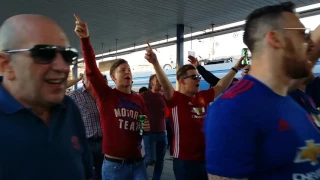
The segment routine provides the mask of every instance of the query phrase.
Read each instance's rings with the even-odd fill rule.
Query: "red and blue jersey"
[[[243,178],[264,180],[305,179],[320,179],[320,132],[314,119],[298,104],[289,96],[281,96],[277,94],[265,85],[248,74],[226,92],[209,107],[204,127],[206,139],[206,153],[207,173],[230,178]]]

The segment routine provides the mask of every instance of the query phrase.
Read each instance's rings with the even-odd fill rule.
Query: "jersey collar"
[[[8,91],[4,89],[2,85],[1,85],[3,78],[4,77],[0,76],[0,113],[1,111],[7,114],[12,114],[24,108],[25,107],[16,100],[13,97]]]

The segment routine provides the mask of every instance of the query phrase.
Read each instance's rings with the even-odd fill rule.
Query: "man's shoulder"
[[[77,108],[78,108],[73,99],[71,99],[73,98],[67,95],[66,94],[63,101],[63,105],[67,107],[68,108],[74,108],[72,107]]]
[[[129,97],[132,99],[144,100],[143,99],[142,93],[141,95],[136,93],[131,93],[131,95]]]
[[[83,90],[83,88],[80,88],[76,89],[70,92],[69,95],[75,95],[84,93]]]

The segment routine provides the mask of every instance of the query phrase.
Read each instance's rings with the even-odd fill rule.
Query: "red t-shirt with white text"
[[[113,89],[106,85],[104,77],[100,72],[96,64],[94,51],[90,43],[89,38],[82,38],[81,40],[84,59],[86,66],[86,75],[93,88],[94,95],[97,99],[100,114],[100,118],[103,134],[103,153],[111,156],[128,159],[141,157],[141,145],[142,137],[139,133],[139,115],[146,115],[146,109],[143,98],[139,95],[134,93],[129,94],[120,92],[116,89]]]

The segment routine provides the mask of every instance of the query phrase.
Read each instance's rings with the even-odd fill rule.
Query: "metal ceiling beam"
[[[243,30],[243,25],[239,25],[241,26],[236,26],[234,27],[216,31],[210,31],[210,32],[195,36],[192,37],[192,39],[202,39],[210,37],[217,36],[234,32]],[[97,60],[110,57],[120,56],[128,54],[139,51],[145,50],[146,47],[141,47],[143,48],[137,48],[133,50],[124,51],[116,54],[117,53],[107,54],[109,55],[100,56]],[[299,13],[299,17],[302,18],[308,17],[320,14],[320,8],[316,8],[318,9],[314,9],[306,11]],[[168,42],[166,42],[151,46],[154,48],[160,48],[165,47],[176,44],[176,40]],[[191,39],[191,37],[187,37],[189,38],[184,38],[184,42],[192,40]],[[80,63],[84,61],[82,60],[78,62]]]

